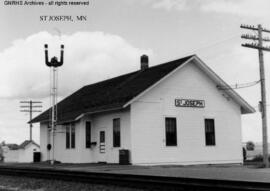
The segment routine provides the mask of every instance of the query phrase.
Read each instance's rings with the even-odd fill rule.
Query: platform
[[[127,165],[105,164],[58,164],[52,165],[45,163],[19,164],[20,163],[0,163],[0,166],[25,167],[39,169],[39,168],[46,169],[55,169],[73,171],[87,172],[104,173],[129,174],[130,175],[143,175],[168,177],[195,178],[203,179],[226,180],[244,181],[251,182],[259,182],[270,183],[270,168],[258,168],[255,166],[228,165],[205,165],[183,166],[175,165],[153,166],[141,166]]]

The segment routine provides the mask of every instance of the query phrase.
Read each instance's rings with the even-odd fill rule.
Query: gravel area
[[[39,179],[24,177],[8,176],[4,176],[0,175],[0,191],[143,191],[145,190],[132,188],[114,186],[110,185],[101,185],[82,183],[70,182],[55,180]]]

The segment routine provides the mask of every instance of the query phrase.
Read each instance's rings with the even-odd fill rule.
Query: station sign
[[[175,106],[178,107],[191,107],[200,108],[204,108],[205,106],[205,101],[203,100],[186,99],[175,99]]]

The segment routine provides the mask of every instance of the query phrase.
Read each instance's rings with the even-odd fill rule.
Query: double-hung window
[[[120,140],[120,118],[115,118],[117,119],[113,119],[113,147],[120,147],[120,143],[121,145]]]
[[[206,146],[214,146],[215,144],[215,128],[214,119],[205,119],[205,136]]]
[[[165,123],[166,139],[166,146],[177,146],[177,129],[176,118],[168,117],[165,118]]]
[[[66,147],[67,149],[71,149],[75,148],[75,124],[73,123],[69,123],[65,125],[66,133]]]
[[[86,147],[87,148],[91,148],[91,122],[90,121],[86,121],[85,126],[85,139],[86,143],[85,141]]]

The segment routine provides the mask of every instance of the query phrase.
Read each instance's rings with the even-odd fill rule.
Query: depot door
[[[99,158],[100,160],[98,161],[103,162],[107,161],[106,160],[105,155],[106,157],[106,142],[105,138],[106,140],[105,131],[103,130],[102,129],[99,133],[99,152],[100,156]]]

